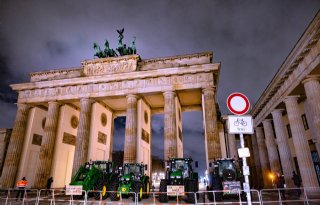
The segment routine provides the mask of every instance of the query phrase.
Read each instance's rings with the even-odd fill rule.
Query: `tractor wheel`
[[[111,201],[118,201],[120,198],[120,193],[116,192],[118,191],[118,181],[115,181],[111,184],[110,189],[111,193],[110,191],[110,197]]]
[[[95,190],[97,190],[100,192],[96,192],[95,191],[94,196],[96,200],[100,200],[100,196],[101,194],[101,199],[103,200],[107,199],[109,195],[108,190],[109,192],[108,188],[109,188],[106,182],[107,181],[101,180],[100,180],[96,186],[95,184]]]
[[[243,191],[240,195],[241,196],[241,200],[244,202],[245,201],[247,201],[247,197],[246,192]]]
[[[221,192],[217,192],[215,193],[216,201],[221,202],[223,198],[223,193]]]
[[[135,182],[134,185],[133,189],[134,188],[135,195],[137,196],[139,202],[140,201],[141,201],[143,193],[143,186],[141,182]],[[133,201],[135,201],[135,197],[133,197]]]
[[[148,181],[144,184],[143,193],[144,191],[143,198],[145,199],[149,198],[150,186],[150,182]]]
[[[76,200],[83,200],[85,198],[85,194],[83,192],[82,195],[73,195],[73,199]]]
[[[161,203],[165,203],[168,202],[168,197],[166,191],[167,193],[167,189],[168,181],[166,180],[161,180],[160,185],[159,192],[160,192],[159,196],[159,200]]]
[[[187,192],[187,199],[188,203],[192,203],[193,204],[195,203],[195,199],[196,185],[196,181],[194,180],[188,180],[186,183],[185,191],[186,189],[188,193],[189,192],[188,194]]]
[[[210,202],[214,201],[214,195],[213,197],[214,193],[213,192],[209,192],[207,193],[208,199]],[[207,191],[214,191],[212,189],[208,189]]]

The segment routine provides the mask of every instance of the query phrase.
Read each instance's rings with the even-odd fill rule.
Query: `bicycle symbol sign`
[[[238,117],[236,121],[234,121],[234,126],[240,126],[238,125],[247,126],[247,122],[245,121],[241,118],[240,120]]]
[[[253,127],[252,116],[246,115],[247,116],[229,115],[228,118],[228,129],[230,134],[252,134],[253,132]]]

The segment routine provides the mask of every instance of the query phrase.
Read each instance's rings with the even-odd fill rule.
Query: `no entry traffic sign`
[[[240,93],[231,93],[227,99],[227,106],[230,111],[231,112],[236,115],[242,115],[248,112],[249,108],[250,108],[250,104],[248,99],[244,94]]]

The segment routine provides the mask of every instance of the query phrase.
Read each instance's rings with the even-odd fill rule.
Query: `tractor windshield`
[[[229,170],[236,170],[235,162],[234,164],[233,161],[229,161],[229,160],[227,161],[220,161],[219,169],[219,173],[220,177],[222,175],[224,170],[228,169]]]
[[[103,170],[110,173],[112,172],[112,164],[106,163],[103,163],[96,165],[99,169]]]
[[[136,164],[129,164],[125,166],[124,167],[124,175],[131,173],[132,173],[136,176],[140,175],[139,174],[143,175],[143,171],[142,167]]]
[[[184,160],[175,160],[177,161],[172,161],[171,165],[171,169],[174,173],[175,172],[179,170],[182,172],[184,178],[187,177],[188,177],[189,173],[189,162]]]

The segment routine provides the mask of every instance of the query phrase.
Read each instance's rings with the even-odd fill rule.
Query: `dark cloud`
[[[16,93],[13,92],[9,86],[9,84],[14,82],[13,76],[7,64],[7,58],[4,56],[0,54],[0,101],[3,101],[7,103],[15,103],[17,99],[17,97]]]
[[[68,51],[69,50],[68,47],[65,42],[53,41],[48,41],[45,43],[46,49],[46,51],[47,49],[49,53],[52,57],[66,55],[66,54]]]

